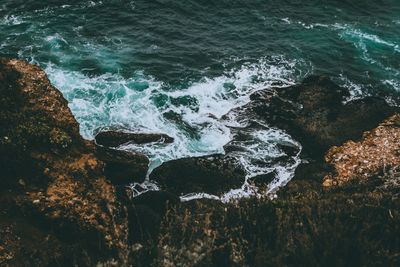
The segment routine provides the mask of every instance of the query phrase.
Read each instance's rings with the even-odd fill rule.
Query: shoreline
[[[289,183],[279,191],[277,200],[251,198],[225,204],[211,200],[179,201],[179,196],[187,192],[218,193],[247,181],[245,170],[237,165],[233,156],[241,153],[234,144],[235,139],[252,141],[249,133],[263,129],[257,122],[235,132],[232,141],[224,147],[226,154],[176,160],[160,165],[150,177],[160,184],[162,191],[145,193],[134,199],[126,184],[131,177],[140,181],[144,179],[149,159],[140,153],[123,152],[85,140],[79,135],[79,126],[61,93],[51,85],[43,70],[24,61],[0,59],[0,159],[2,170],[0,201],[0,265],[11,266],[94,266],[101,263],[105,266],[234,266],[255,266],[303,264],[311,265],[351,263],[358,265],[384,264],[393,265],[399,263],[400,212],[398,194],[400,189],[399,150],[400,121],[399,110],[386,104],[384,100],[373,97],[342,103],[348,92],[323,76],[310,76],[300,84],[285,88],[260,90],[252,95],[250,103],[231,111],[244,118],[255,118],[287,132],[302,145],[301,163]],[[282,141],[279,148],[284,152],[284,156],[274,159],[280,166],[300,152],[296,147]],[[254,177],[250,182],[260,188],[267,187],[278,175]],[[144,139],[174,141],[165,136],[148,136]],[[347,250],[356,251],[356,257],[350,258]],[[386,144],[384,151],[376,149]]]

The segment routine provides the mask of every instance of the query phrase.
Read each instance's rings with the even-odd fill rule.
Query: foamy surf
[[[282,57],[271,57],[252,64],[246,63],[239,68],[226,71],[223,75],[215,77],[205,77],[199,81],[191,84],[185,89],[174,90],[170,88],[167,90],[163,89],[163,83],[139,72],[132,78],[125,78],[116,74],[105,74],[98,76],[90,77],[80,72],[65,71],[52,64],[48,64],[45,70],[55,86],[61,90],[68,101],[71,109],[81,126],[81,134],[88,139],[93,139],[98,128],[110,126],[115,127],[122,127],[142,132],[157,132],[166,133],[175,139],[174,144],[160,145],[155,144],[141,145],[128,144],[119,148],[124,150],[139,151],[147,155],[150,159],[149,172],[166,161],[180,158],[207,155],[217,153],[224,153],[224,145],[231,141],[231,124],[241,125],[234,117],[229,120],[221,120],[221,117],[233,109],[246,104],[250,101],[249,96],[258,90],[274,86],[285,86],[293,84],[296,80],[295,72],[297,67],[301,62],[287,60]],[[260,166],[254,163],[263,159],[277,157],[281,153],[273,146],[281,139],[295,143],[290,137],[281,131],[274,129],[268,129],[254,133],[254,140],[252,144],[245,143],[236,145],[246,147],[248,151],[234,154],[237,159],[244,167],[249,177],[275,171],[279,176],[268,192],[273,192],[276,188],[283,185],[291,176],[293,166]],[[238,189],[233,189],[222,196],[211,196],[224,201],[235,198],[247,196],[257,192],[256,188],[250,186],[246,178],[244,185]],[[158,190],[158,186],[147,179],[145,183],[132,185],[136,195],[148,190]],[[182,121],[176,122],[166,119],[163,113],[172,112],[179,115]],[[192,136],[181,127],[183,122],[195,130],[196,135]],[[207,195],[201,194],[182,198],[183,200]],[[188,99],[187,104],[177,100]],[[289,172],[278,171],[283,168]],[[159,98],[164,99],[160,105]]]

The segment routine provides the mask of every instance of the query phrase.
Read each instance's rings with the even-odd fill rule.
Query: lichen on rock
[[[365,182],[370,178],[379,175],[383,175],[391,170],[400,166],[400,115],[396,114],[383,122],[376,128],[364,134],[363,139],[357,142],[349,141],[338,147],[334,146],[326,153],[325,160],[334,167],[334,173],[327,175],[324,179],[323,184],[325,187],[338,186],[352,182]]]
[[[122,262],[127,252],[127,216],[125,208],[118,199],[115,187],[107,181],[104,175],[104,163],[96,157],[94,143],[83,140],[79,133],[79,126],[61,93],[52,86],[45,73],[39,67],[20,60],[0,59],[0,161],[1,173],[0,222],[1,228],[10,230],[0,235],[0,264],[23,266],[31,265],[48,266],[59,264],[93,265],[98,261],[112,258]],[[36,246],[42,244],[39,252]],[[8,236],[15,236],[12,241]],[[54,253],[46,253],[47,249]],[[20,232],[20,228],[27,229]]]

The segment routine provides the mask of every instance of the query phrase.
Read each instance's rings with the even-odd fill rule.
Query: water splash
[[[166,161],[179,158],[205,155],[224,152],[223,146],[231,140],[231,134],[232,119],[228,121],[221,120],[221,117],[233,109],[242,106],[250,101],[249,96],[258,90],[273,86],[286,86],[294,83],[296,79],[295,72],[297,67],[301,62],[288,60],[278,56],[259,60],[257,63],[244,63],[240,68],[232,69],[217,77],[205,77],[199,81],[192,83],[185,89],[166,88],[164,84],[138,71],[134,77],[126,78],[116,74],[107,74],[91,77],[79,72],[63,70],[52,64],[48,64],[45,70],[54,85],[61,90],[68,100],[71,109],[81,126],[81,133],[85,138],[92,139],[98,128],[107,126],[128,128],[136,131],[166,133],[175,139],[175,143],[168,145],[159,145],[155,144],[141,145],[127,144],[119,149],[144,152],[151,159],[149,171]],[[292,173],[292,167],[280,165],[261,166],[256,163],[265,159],[280,156],[281,152],[276,149],[276,143],[283,139],[289,142],[294,142],[290,137],[281,131],[270,129],[253,132],[254,137],[252,143],[239,143],[235,145],[246,147],[247,151],[234,155],[244,167],[250,177],[268,172],[276,171],[280,172],[279,177],[270,191],[289,180],[290,174],[284,173],[283,168]],[[221,200],[250,194],[253,189],[249,184],[247,180],[241,189],[235,189],[221,197]],[[138,193],[148,190],[156,190],[157,186],[147,179],[145,183],[134,185]],[[171,112],[178,117],[180,121],[172,121],[164,115]],[[192,129],[193,133],[188,132],[182,125],[186,125]]]

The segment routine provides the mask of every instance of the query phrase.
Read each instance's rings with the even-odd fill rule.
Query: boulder
[[[230,189],[240,187],[244,181],[245,176],[245,172],[242,166],[233,158],[228,155],[215,154],[215,155],[199,157],[186,158],[169,161],[164,163],[150,174],[150,179],[156,181],[167,190],[176,194],[183,194],[195,192],[202,192],[214,194],[221,193]]]
[[[126,185],[130,183],[137,182],[143,182],[146,176],[148,169],[149,164],[149,160],[144,154],[137,152],[130,152],[103,147],[97,146],[96,153],[97,157],[105,163],[105,168],[104,168],[106,177],[115,185]]]
[[[119,130],[107,130],[105,131],[100,131],[95,137],[96,143],[103,146],[110,147],[117,147],[124,144],[129,143],[137,144],[160,143],[171,143],[175,140],[173,138],[165,134],[159,133],[138,133],[130,132]]]

